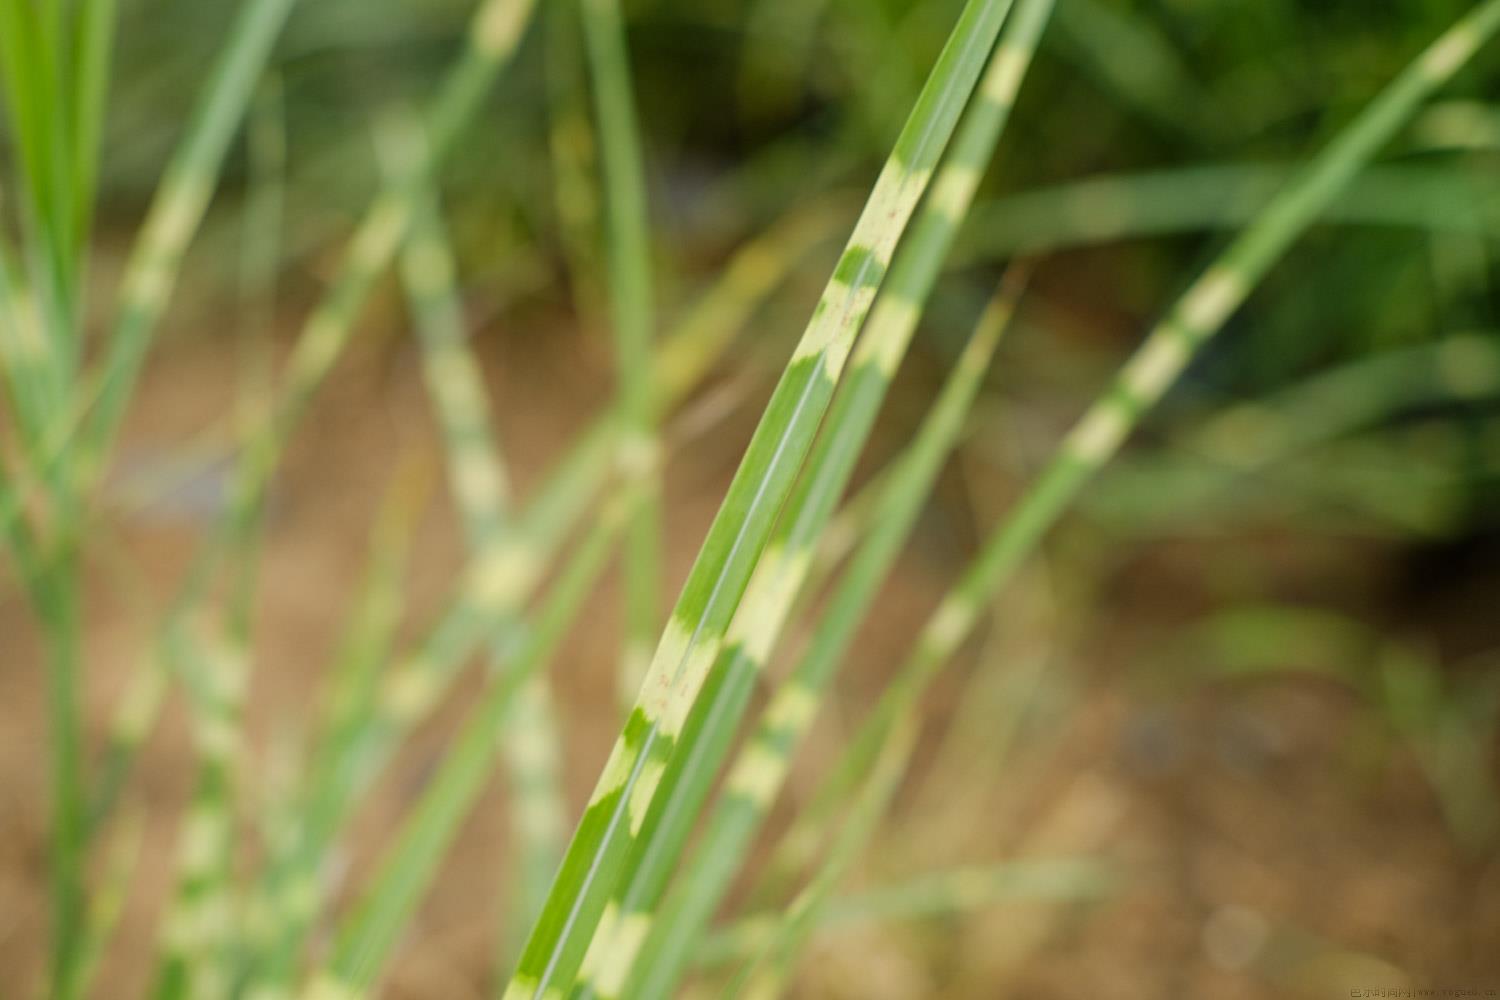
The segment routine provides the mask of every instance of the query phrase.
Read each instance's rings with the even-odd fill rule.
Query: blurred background
[[[918,764],[851,885],[1028,855],[1097,857],[1112,877],[1085,900],[1011,903],[937,917],[832,927],[820,933],[796,989],[805,997],[1341,997],[1380,987],[1500,989],[1500,816],[1495,791],[1500,678],[1500,265],[1500,57],[1488,50],[1429,106],[1278,266],[996,603],[991,620],[932,691]],[[869,709],[932,607],[1075,419],[1196,270],[1312,152],[1469,5],[1457,0],[1059,0],[1013,117],[863,461],[874,471],[908,442],[1008,259],[1032,257],[1036,273],[955,455],[843,673],[767,833],[782,829],[836,748]],[[463,38],[467,0],[308,0],[293,14],[136,397],[89,545],[86,646],[89,738],[99,740],[202,534],[224,508],[238,408],[253,405],[381,180],[376,118],[424,102]],[[675,596],[784,361],[961,5],[943,0],[629,0],[624,4],[645,150],[659,330],[669,329],[745,241],[800,213],[821,235],[710,376],[666,421],[667,592]],[[442,175],[442,203],[458,253],[466,315],[522,495],[613,392],[597,151],[574,5],[553,0]],[[293,443],[270,497],[256,594],[248,774],[274,790],[326,673],[387,496],[412,496],[410,561],[401,579],[401,645],[433,621],[463,560],[463,539],[442,485],[441,446],[398,281],[387,277]],[[226,5],[185,0],[122,0],[92,278],[109,287],[221,36]],[[47,929],[45,726],[34,624],[17,588],[0,576],[0,967],[24,995],[43,973]],[[500,911],[496,899],[509,827],[498,780],[450,853],[395,962],[383,996],[487,997]],[[184,712],[174,705],[123,794],[145,844],[97,995],[132,997],[144,990],[193,769]],[[593,597],[550,672],[562,728],[571,825],[618,730],[619,584],[612,576]],[[420,730],[360,807],[340,860],[356,886],[441,755],[479,680],[476,672]]]

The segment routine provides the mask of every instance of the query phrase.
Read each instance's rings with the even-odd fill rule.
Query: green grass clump
[[[134,45],[112,0],[0,0],[0,70],[7,130],[0,227],[0,355],[6,392],[0,439],[0,531],[41,636],[49,736],[50,996],[108,995],[95,978],[137,884],[141,821],[130,781],[175,696],[188,717],[192,769],[147,987],[153,997],[341,1000],[378,994],[461,829],[501,771],[511,832],[502,878],[468,884],[501,914],[492,987],[504,1000],[634,1000],[678,996],[695,975],[737,997],[789,993],[812,936],[846,924],[920,920],[1023,899],[1094,900],[1125,882],[1101,858],[969,860],[853,892],[843,886],[882,835],[928,730],[924,698],[1066,512],[1080,505],[1106,530],[1164,530],[1219,502],[1250,474],[1362,447],[1483,482],[1483,407],[1500,389],[1500,350],[1458,308],[1491,282],[1484,243],[1500,222],[1489,182],[1442,157],[1487,153],[1488,107],[1465,101],[1422,110],[1500,28],[1500,0],[1484,0],[1447,27],[1366,105],[1304,161],[1272,140],[1307,97],[1230,81],[1208,90],[1170,40],[1183,34],[1127,5],[1077,0],[969,0],[947,4],[754,3],[741,10],[632,9],[618,0],[481,0],[460,28],[437,12],[394,13],[362,42],[290,0],[246,0],[226,25],[123,256],[114,298],[102,298],[107,160],[113,55]],[[935,607],[809,800],[794,803],[743,914],[716,926],[856,645],[955,455],[1012,377],[1005,333],[1061,326],[1022,291],[1048,286],[1050,257],[1072,248],[1217,230],[1230,237],[1191,248],[1195,275],[1054,447]],[[296,431],[377,300],[404,302],[436,455],[396,466],[314,711],[277,731],[286,775],[261,780],[251,727],[260,566],[277,522],[275,483]],[[146,640],[97,754],[84,708],[91,568],[119,556],[108,520],[124,422],[175,300],[223,294],[188,255],[200,232],[212,258],[235,232],[240,378],[230,418],[227,492]],[[1266,636],[1303,635],[1413,750],[1460,839],[1482,847],[1497,824],[1478,781],[1494,712],[1461,704],[1424,648],[1305,613],[1265,607],[1210,618],[1201,632],[1237,674],[1268,672]],[[1377,246],[1350,312],[1397,328],[1414,314],[1387,248],[1420,239],[1443,339],[1383,345],[1291,379],[1246,346],[1234,371],[1208,371],[1212,342],[1263,285],[1291,283],[1279,307],[1325,319],[1325,295],[1276,268],[1317,226],[1356,227]],[[496,280],[518,327],[537,322],[554,271],[565,274],[584,325],[606,326],[613,390],[531,486],[485,376],[478,289]],[[777,378],[666,618],[668,460],[751,380],[726,380],[679,420],[676,410],[730,362]],[[567,712],[551,671],[569,637],[596,628],[593,604],[618,555],[621,623],[615,674],[627,713],[569,840]],[[356,882],[340,882],[358,810],[416,732],[457,699],[463,717]],[[392,61],[372,144],[305,117],[327,97],[321,60],[344,50]],[[428,464],[440,464],[458,537],[459,569],[425,621],[407,607]],[[1165,166],[1105,154],[1126,123],[1060,136],[1070,109],[1058,62],[1111,92],[1126,117],[1194,159]],[[1215,378],[1247,393],[1092,491],[1087,487],[1180,382],[1209,397]],[[743,40],[735,70],[699,67],[702,95],[667,86],[650,19]],[[680,142],[717,129],[754,148],[704,199],[733,223],[684,209]],[[1438,533],[1457,517],[1416,472],[1362,505],[1392,531]],[[908,440],[872,461],[903,384],[915,343],[947,363]],[[316,221],[317,164],[360,164],[374,189],[347,236]],[[270,361],[294,262],[319,279],[279,370]],[[1461,425],[1459,457],[1409,445],[1389,425],[1433,418]],[[435,94],[418,114],[388,112],[408,99],[408,47],[440,72]],[[760,234],[721,242],[696,272],[669,239],[695,228]],[[1101,169],[1059,185],[1047,163],[1054,142]],[[1358,493],[1326,461],[1306,489]],[[549,155],[539,167],[516,140],[546,130]],[[1372,164],[1404,140],[1430,161]],[[792,345],[766,333],[793,316],[807,321]],[[1349,667],[1366,647],[1382,649],[1378,675]],[[472,695],[452,697],[474,659],[484,666]],[[1461,683],[1477,704],[1494,702],[1485,685]]]

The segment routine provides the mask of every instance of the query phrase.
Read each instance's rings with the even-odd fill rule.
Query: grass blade
[[[48,640],[46,669],[51,773],[51,863],[53,887],[52,942],[53,957],[52,974],[53,992],[62,997],[74,996],[81,971],[77,960],[84,943],[84,866],[87,838],[79,693],[80,669],[81,597],[76,588],[77,559],[73,554],[50,557],[36,580],[38,611]]]
[[[641,918],[647,929],[636,968],[623,995],[638,998],[670,997],[690,961],[698,934],[707,926],[745,855],[751,838],[775,799],[795,750],[813,722],[823,692],[864,613],[901,548],[942,465],[956,443],[991,356],[1012,315],[1021,284],[1015,272],[987,309],[973,337],[909,450],[900,458],[892,487],[879,498],[871,520],[874,527],[832,595],[811,646],[789,678],[774,693],[759,724],[728,771],[721,802],[711,815],[701,840],[678,885],[657,910],[654,922],[648,913]]]
[[[516,690],[508,717],[501,723],[504,756],[511,793],[511,823],[518,843],[508,873],[512,902],[504,916],[503,931],[497,943],[497,991],[504,971],[519,954],[526,930],[544,905],[553,874],[559,864],[566,835],[566,806],[562,782],[563,756],[552,689],[546,676],[538,672]]]
[[[596,178],[596,140],[589,114],[579,29],[580,9],[574,2],[555,3],[547,10],[546,37],[548,139],[553,185],[553,199],[560,242],[575,311],[584,324],[593,327],[605,296],[600,286],[600,195]]]
[[[508,999],[539,998],[571,987],[654,793],[679,732],[723,641],[726,630],[828,403],[852,344],[899,239],[982,69],[1008,4],[973,0],[965,9],[869,199],[833,277],[771,399],[693,567],[652,661],[641,695],[618,740],[568,850],[552,892],[505,994]]]
[[[633,941],[597,942],[595,948],[612,950],[614,964],[629,969],[634,956],[628,952],[647,941],[652,912],[677,865],[688,835],[729,748],[735,725],[744,711],[753,684],[785,622],[807,565],[805,556],[825,526],[834,501],[841,494],[912,337],[924,305],[1001,134],[1051,8],[1051,0],[1024,0],[1002,35],[980,83],[980,97],[967,109],[951,149],[936,177],[931,197],[920,209],[855,352],[846,385],[835,400],[823,434],[808,461],[808,473],[791,498],[729,634],[727,647],[711,674],[704,700],[685,730],[683,745],[664,773],[665,793],[644,822],[642,840],[630,865],[633,875],[614,901],[621,918],[615,926],[632,928]],[[683,920],[663,936],[681,938],[669,947],[675,955],[661,975],[670,980],[682,963],[695,921]],[[914,506],[921,494],[912,492],[905,501],[890,500],[888,516],[900,501]],[[916,490],[923,477],[913,474],[909,487]],[[710,732],[701,732],[709,718],[714,719]],[[617,996],[621,983],[603,995]]]
[[[489,426],[492,421],[478,365],[466,343],[462,307],[454,284],[455,264],[434,205],[420,215],[403,255],[403,277],[416,310],[427,386],[439,410],[452,492],[457,502],[471,551],[478,557],[491,546],[510,544],[504,536],[515,529],[505,507],[509,477]],[[515,879],[507,925],[527,927],[545,899],[546,884],[560,857],[564,835],[562,793],[559,776],[561,753],[549,688],[544,677],[537,674],[524,683],[514,695],[514,704],[501,724],[502,750],[512,776],[512,825],[518,844],[511,868]],[[491,627],[489,658],[492,669],[503,670],[517,636],[516,609],[500,613]]]
[[[589,59],[605,186],[607,253],[623,436],[622,455],[642,468],[631,475],[644,491],[627,530],[624,561],[625,631],[620,668],[622,703],[629,707],[649,665],[653,641],[660,627],[661,531],[660,486],[655,468],[658,447],[652,427],[651,346],[654,321],[647,196],[625,30],[619,0],[581,0],[583,32]]]
[[[753,1000],[773,1000],[784,992],[798,953],[809,936],[823,904],[873,834],[905,774],[906,757],[914,747],[920,727],[917,720],[905,717],[891,729],[868,778],[863,782],[822,865],[813,880],[792,903],[778,927],[723,994],[727,999],[743,995]]]
[[[178,634],[175,654],[187,683],[199,769],[194,791],[178,835],[178,885],[162,925],[161,949],[153,994],[159,1000],[220,995],[228,986],[229,951],[237,935],[230,866],[235,839],[234,772],[242,742],[240,719],[250,666],[243,634],[228,634],[219,621],[209,618]]]
[[[74,176],[72,182],[75,224],[74,238],[81,247],[87,242],[96,190],[100,143],[109,78],[110,59],[116,20],[116,0],[94,0],[78,5],[73,14],[73,36],[71,40],[71,60],[75,74],[71,90],[72,151]]]
[[[21,194],[36,304],[49,344],[48,388],[54,401],[62,399],[80,349],[76,324],[78,252],[74,209],[69,90],[60,6],[19,0],[5,0],[0,3],[0,70],[4,75],[7,110],[20,169]]]
[[[116,319],[94,378],[99,396],[80,434],[77,477],[85,488],[97,479],[153,336],[166,307],[184,255],[201,222],[230,143],[249,106],[275,40],[296,0],[260,0],[242,5],[227,36],[228,41],[159,186],[126,265]]]
[[[834,898],[822,910],[817,930],[831,930],[877,923],[912,921],[1000,905],[1013,900],[1091,898],[1107,892],[1112,884],[1108,867],[1095,859],[1030,860],[961,868],[928,874]],[[694,955],[699,966],[715,965],[762,951],[774,938],[784,918],[778,913],[765,913],[743,918],[707,937]]]
[[[317,915],[324,898],[312,870],[322,855],[309,849],[310,805],[331,780],[339,749],[370,711],[379,688],[379,676],[400,624],[403,582],[416,521],[426,495],[427,479],[407,463],[397,469],[369,536],[370,555],[345,615],[340,639],[320,705],[319,724],[305,758],[311,763],[295,782],[286,824],[267,839],[268,858],[254,892],[247,922],[248,954],[239,971],[240,981],[254,984],[256,997],[287,997],[300,944]]]
[[[1271,200],[1297,173],[1291,165],[1233,163],[1103,175],[1001,197],[976,207],[954,254],[954,264],[1021,254],[1038,254],[1116,241],[1207,230],[1241,228],[1253,221]],[[1373,166],[1361,172],[1324,205],[1319,219],[1342,225],[1399,226],[1475,235],[1500,234],[1500,188],[1484,176],[1441,166]]]
[[[316,977],[307,996],[361,997],[369,990],[448,844],[490,773],[502,723],[512,709],[517,692],[537,674],[565,635],[605,565],[631,501],[628,487],[597,521],[560,576],[524,644],[507,667],[494,677],[480,704],[462,729],[421,799],[404,822],[397,839],[337,938],[329,966]]]

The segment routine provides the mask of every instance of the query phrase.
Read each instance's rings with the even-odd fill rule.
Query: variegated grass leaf
[[[824,610],[810,646],[790,676],[774,692],[759,723],[729,769],[720,804],[711,813],[698,846],[666,900],[637,916],[643,930],[633,971],[621,995],[643,997],[669,997],[688,965],[695,945],[747,853],[750,840],[778,794],[794,752],[810,728],[831,675],[907,537],[938,474],[959,437],[990,358],[1011,317],[1023,284],[1020,272],[1013,272],[986,310],[973,337],[910,448],[899,458],[892,485],[877,499],[870,534],[859,547]]]
[[[683,723],[723,642],[727,628],[829,402],[848,355],[911,214],[924,191],[994,41],[1009,3],[973,1],[966,7],[886,165],[808,327],[773,394],[669,620],[637,702],[611,754],[505,996],[511,1000],[543,997],[570,989],[654,795]]]

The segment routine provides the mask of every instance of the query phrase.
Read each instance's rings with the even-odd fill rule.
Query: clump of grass
[[[17,2],[0,5],[0,56],[11,135],[22,167],[19,203],[24,206],[25,278],[14,267],[11,249],[0,250],[0,326],[12,417],[34,496],[6,520],[7,539],[46,635],[51,748],[53,909],[51,989],[56,996],[76,996],[83,986],[84,874],[89,832],[80,714],[80,640],[83,627],[79,572],[82,520],[89,488],[97,479],[103,448],[119,419],[133,371],[159,317],[185,247],[198,226],[233,133],[242,118],[273,41],[291,7],[290,0],[266,0],[246,5],[231,26],[229,37],[134,247],[106,356],[93,371],[84,372],[85,255],[97,186],[97,169],[115,11],[112,3],[81,4],[78,8]]]
[[[273,54],[293,0],[249,0],[236,15],[127,256],[118,296],[92,344],[89,260],[116,14],[113,4],[0,0],[0,58],[19,219],[0,233],[0,349],[9,418],[0,437],[0,528],[45,640],[51,776],[52,995],[84,993],[128,891],[137,816],[118,807],[133,764],[172,691],[184,695],[196,765],[151,987],[154,997],[354,998],[375,992],[454,837],[504,757],[516,845],[510,858],[496,986],[505,1000],[673,996],[698,963],[738,961],[726,994],[771,997],[788,991],[809,938],[827,924],[957,911],[1027,894],[1068,899],[1101,891],[1099,867],[968,867],[839,900],[843,879],[881,829],[924,731],[920,700],[1016,570],[1298,238],[1318,221],[1397,223],[1457,237],[1489,234],[1494,224],[1439,167],[1364,168],[1500,26],[1500,0],[1486,0],[1437,39],[1306,165],[1226,165],[1093,180],[982,202],[963,261],[1198,227],[1238,229],[1078,420],[927,621],[880,700],[774,850],[749,918],[725,931],[711,927],[855,638],[967,424],[1031,266],[1013,262],[909,445],[854,500],[843,500],[1053,15],[1053,0],[966,0],[783,370],[663,629],[661,469],[674,442],[670,415],[728,352],[735,336],[846,221],[835,201],[795,209],[731,255],[715,281],[673,323],[662,322],[643,149],[626,25],[619,0],[587,0],[552,17],[554,179],[582,313],[590,309],[591,260],[605,260],[617,391],[527,498],[517,498],[477,355],[443,194],[444,167],[468,143],[492,85],[519,54],[536,0],[482,0],[429,108],[380,132],[389,168],[301,329],[279,379],[258,371],[241,392],[232,492],[153,635],[96,769],[88,767],[83,716],[84,567],[94,511],[124,417],[236,135],[253,116],[243,275],[251,350],[270,317],[289,178],[285,97]],[[399,470],[301,768],[283,789],[246,788],[246,700],[255,647],[253,607],[271,483],[294,429],[354,335],[364,307],[393,263],[405,294],[464,551],[462,572],[436,615],[401,649],[403,577],[421,477]],[[1494,393],[1494,352],[1487,340],[1459,337],[1315,379],[1275,400],[1284,421],[1238,458],[1240,469],[1304,450],[1393,410]],[[625,603],[619,677],[637,695],[570,842],[565,843],[564,752],[546,670],[619,550]],[[1215,141],[1221,127],[1159,31],[1131,17],[1076,3],[1060,21],[1066,49],[1146,116]],[[333,860],[359,799],[478,652],[485,663],[483,688],[369,877],[338,902]],[[1469,823],[1459,771],[1479,758],[1473,729],[1444,703],[1427,660],[1393,646],[1375,696],[1439,783],[1454,822]],[[761,2],[747,72],[804,72],[813,63],[823,5]],[[784,633],[800,623],[810,639],[736,750],[736,735]],[[881,11],[861,10],[862,52],[895,46],[900,31]],[[576,26],[593,101],[593,129],[570,100]],[[1262,411],[1234,409],[1196,434],[1209,448]],[[92,892],[87,877],[109,831],[118,854]],[[1103,29],[1124,39],[1132,54],[1124,73],[1106,57]],[[859,113],[877,127],[889,110],[873,84]],[[267,803],[252,851],[242,821],[250,802]],[[767,92],[758,119],[787,113],[788,93]],[[602,192],[592,192],[588,133],[597,135]],[[748,189],[777,173],[760,163],[736,178]],[[603,255],[585,246],[603,205]],[[794,32],[778,51],[775,23]]]

